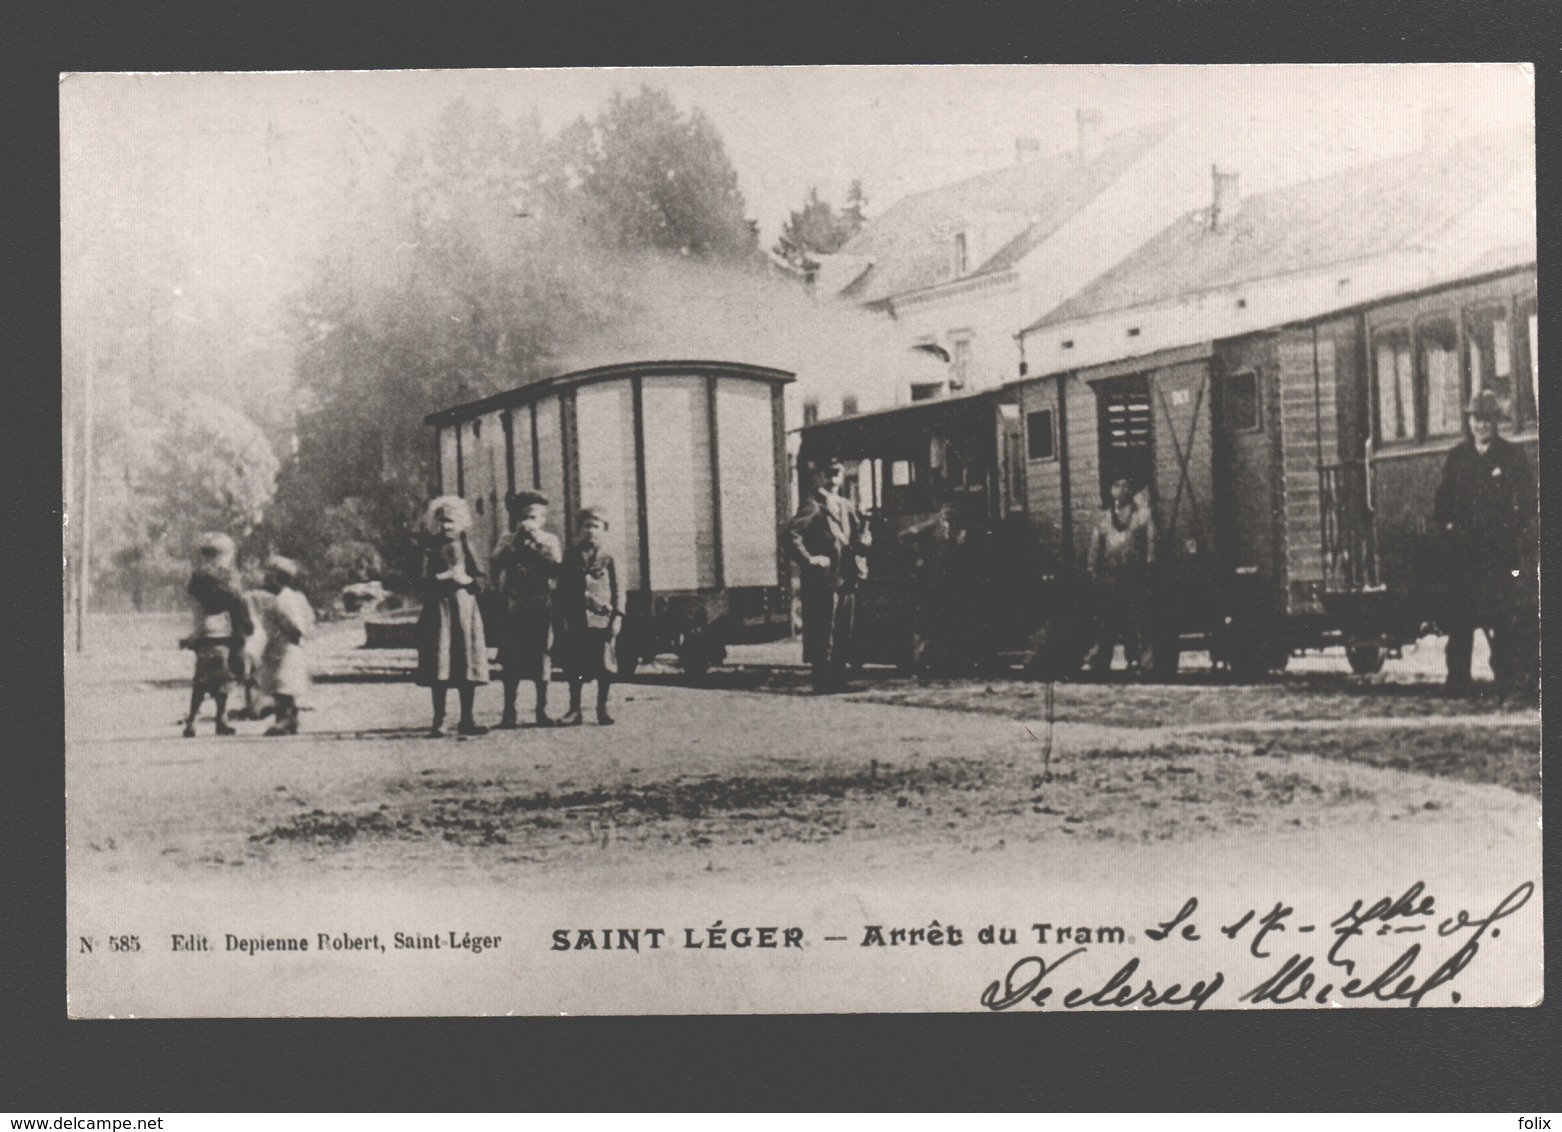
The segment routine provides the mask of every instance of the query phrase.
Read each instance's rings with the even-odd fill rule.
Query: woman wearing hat
[[[549,656],[553,617],[553,590],[563,557],[559,538],[545,529],[549,500],[536,491],[523,491],[509,498],[507,504],[512,530],[496,552],[493,561],[494,581],[501,597],[503,610],[499,651],[504,689],[504,705],[500,728],[509,729],[518,727],[516,703],[520,681],[530,680],[535,686],[535,721],[543,728],[554,724],[546,712],[547,694],[551,671]]]
[[[1520,623],[1520,584],[1537,513],[1536,484],[1526,455],[1498,433],[1503,407],[1494,392],[1478,391],[1466,407],[1470,434],[1449,452],[1435,497],[1434,520],[1442,539],[1448,592],[1441,626],[1446,633],[1447,686],[1458,690],[1470,686],[1474,631],[1483,628],[1490,639],[1492,671],[1504,695],[1531,681],[1536,660],[1531,627]]]
[[[615,648],[623,617],[615,560],[604,544],[609,521],[599,509],[587,506],[579,513],[580,538],[564,555],[559,584],[559,609],[562,632],[561,659],[569,675],[570,705],[568,713],[558,721],[564,726],[582,723],[581,702],[584,682],[597,681],[597,722],[608,726],[614,722],[607,710],[611,680],[617,669]]]

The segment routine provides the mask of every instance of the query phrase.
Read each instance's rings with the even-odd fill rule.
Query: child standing
[[[260,720],[275,713],[275,705],[270,696],[262,691],[259,681],[260,669],[268,640],[265,630],[268,619],[268,608],[275,602],[275,595],[264,588],[245,591],[244,598],[255,630],[246,639],[242,657],[243,671],[240,678],[244,697],[244,706],[229,713],[229,719]]]
[[[521,680],[529,680],[535,685],[535,722],[541,728],[555,725],[545,711],[551,670],[549,655],[553,617],[553,589],[563,556],[559,539],[545,529],[549,499],[534,491],[522,491],[506,501],[513,530],[498,548],[493,560],[494,580],[503,604],[503,621],[499,649],[504,687],[504,706],[500,729],[517,728],[516,698]]]
[[[198,543],[197,562],[186,589],[194,604],[194,632],[180,643],[194,650],[196,659],[189,710],[182,733],[187,738],[195,737],[195,720],[206,695],[213,697],[216,714],[216,734],[223,736],[235,734],[226,717],[227,694],[236,676],[242,672],[244,640],[254,629],[234,568],[235,544],[225,533],[205,534]]]
[[[581,536],[565,555],[562,563],[559,597],[565,664],[570,678],[570,709],[560,721],[560,725],[578,725],[582,722],[581,703],[583,684],[589,680],[597,681],[597,721],[601,726],[615,723],[606,710],[612,675],[617,672],[615,645],[624,620],[615,562],[603,543],[610,524],[598,509],[589,507],[580,511]]]
[[[428,736],[436,738],[443,735],[448,688],[457,687],[461,711],[458,734],[483,735],[488,729],[477,724],[472,716],[475,688],[488,682],[487,646],[476,594],[482,576],[465,536],[471,521],[468,506],[459,496],[441,496],[430,503],[426,519],[428,530],[421,546],[417,579],[423,606],[417,629],[418,647],[417,684],[431,688],[433,720]]]
[[[267,562],[265,589],[273,598],[261,606],[266,643],[260,659],[258,681],[261,691],[271,696],[275,706],[276,723],[264,733],[268,736],[295,735],[298,731],[298,698],[309,690],[310,677],[302,643],[314,628],[314,614],[307,599],[295,586],[299,572],[297,564],[277,555]]]

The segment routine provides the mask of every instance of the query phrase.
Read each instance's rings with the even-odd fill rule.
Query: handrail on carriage
[[[1324,587],[1327,592],[1359,592],[1380,589],[1377,539],[1374,511],[1370,502],[1370,465],[1366,459],[1344,461],[1319,467],[1320,526],[1324,568]]]

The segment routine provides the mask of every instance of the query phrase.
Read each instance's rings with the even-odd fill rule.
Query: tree
[[[335,236],[294,310],[298,413],[294,445],[280,475],[277,498],[256,541],[301,559],[317,581],[342,577],[366,543],[391,567],[405,558],[408,535],[435,484],[434,438],[421,421],[429,412],[559,373],[581,350],[619,340],[625,325],[649,317],[640,256],[673,253],[682,262],[748,265],[757,257],[757,241],[721,139],[702,113],[681,114],[663,92],[644,89],[634,97],[617,96],[592,122],[582,118],[549,141],[533,117],[513,120],[458,100],[428,130],[407,139],[380,191],[343,202]]]
[[[848,187],[847,204],[841,213],[842,221],[849,226],[851,235],[855,235],[865,223],[864,211],[869,201],[860,179],[853,179]]]
[[[577,187],[590,213],[590,225],[601,237],[618,246],[674,252],[699,259],[732,262],[754,262],[758,253],[757,226],[744,216],[745,206],[735,169],[716,128],[699,108],[681,115],[667,92],[644,85],[633,98],[617,93],[592,123],[581,119],[561,133],[556,149],[557,175],[563,183]]]
[[[277,501],[261,535],[267,543],[302,560],[321,586],[340,575],[346,543],[369,544],[389,564],[404,557],[406,538],[434,485],[433,436],[421,421],[428,412],[548,376],[553,359],[572,337],[595,334],[611,313],[576,190],[546,175],[546,145],[534,118],[512,122],[459,100],[446,109],[428,132],[408,139],[379,193],[345,206],[337,235],[294,311],[298,410],[296,442],[280,476]]]
[[[243,413],[218,399],[197,394],[155,411],[136,407],[121,415],[105,415],[103,438],[94,455],[94,491],[101,517],[94,546],[94,572],[106,588],[125,592],[139,609],[147,595],[179,583],[188,570],[190,552],[202,532],[223,531],[242,541],[256,529],[274,493],[279,463],[263,431]]]
[[[821,199],[816,186],[811,188],[801,210],[792,210],[773,250],[774,254],[801,270],[818,256],[834,254],[863,226],[862,207],[867,203],[860,181],[853,181],[849,190],[847,207],[838,213],[828,201]]]

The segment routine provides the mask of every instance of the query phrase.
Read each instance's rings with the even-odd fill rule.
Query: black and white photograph
[[[767,1014],[1521,1007],[1543,998],[1535,69],[1523,63],[837,66],[63,74],[59,87],[68,1014],[74,1018]]]

